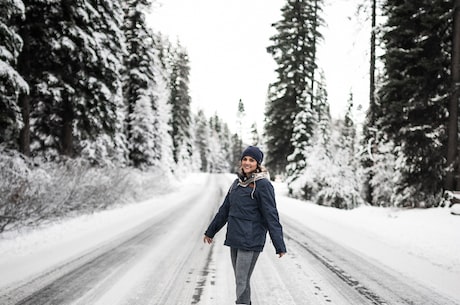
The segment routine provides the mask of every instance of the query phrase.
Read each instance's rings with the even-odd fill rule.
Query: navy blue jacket
[[[261,252],[265,244],[267,231],[268,231],[277,254],[282,252],[285,253],[286,249],[283,237],[282,227],[279,221],[279,217],[276,205],[274,190],[271,182],[267,179],[262,179],[255,182],[255,189],[251,186],[245,187],[238,185],[238,178],[232,185],[217,213],[205,233],[206,236],[213,238],[218,231],[227,223],[227,231],[225,245],[233,248]],[[250,195],[253,191],[253,197]]]

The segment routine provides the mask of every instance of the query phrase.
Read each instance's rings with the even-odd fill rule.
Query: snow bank
[[[286,215],[337,242],[385,265],[440,291],[450,295],[460,300],[460,292],[458,288],[460,281],[460,217],[451,214],[451,210],[447,208],[419,209],[409,209],[387,208],[364,206],[351,210],[342,210],[320,206],[287,197],[287,189],[283,184],[275,183],[278,207],[281,214]]]

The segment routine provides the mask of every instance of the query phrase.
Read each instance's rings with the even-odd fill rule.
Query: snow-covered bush
[[[455,204],[451,206],[451,214],[454,215],[460,215],[460,204]]]
[[[33,212],[34,207],[25,205],[24,201],[34,202],[32,200],[40,190],[32,187],[29,182],[30,172],[29,165],[22,156],[2,148],[0,155],[0,232],[10,225],[18,222],[30,212]]]
[[[396,183],[398,179],[398,173],[396,170],[396,150],[392,141],[388,142],[383,142],[378,145],[372,155],[373,166],[367,169],[371,178],[370,181],[370,185],[372,189],[372,201],[374,205],[381,206],[390,206],[394,195],[396,191]]]
[[[354,208],[364,202],[361,196],[361,173],[357,165],[357,160],[354,155],[351,147],[345,146],[341,128],[341,122],[337,122],[335,125],[331,125],[331,132],[329,140],[325,141],[321,135],[316,134],[316,138],[311,142],[315,143],[305,151],[305,164],[304,169],[295,176],[288,177],[287,181],[289,193],[293,197],[305,200],[310,200],[316,204],[346,209]]]
[[[307,169],[298,179],[291,181],[288,185],[289,192],[293,197],[312,201],[316,204],[344,209],[351,209],[363,203],[360,193],[360,185],[356,171],[353,171],[352,168],[345,165],[339,166],[336,160],[328,158],[312,153],[307,163]]]
[[[88,162],[81,159],[71,159],[57,163],[47,163],[39,164],[30,162],[19,154],[1,151],[0,156],[0,232],[8,229],[39,224],[56,219],[84,213],[89,213],[128,201],[144,199],[148,196],[148,191],[170,178],[167,174],[152,171],[140,172],[131,168],[92,167]]]

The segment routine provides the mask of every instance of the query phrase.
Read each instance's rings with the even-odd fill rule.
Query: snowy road
[[[143,304],[176,305],[186,304],[221,305],[234,304],[234,286],[228,248],[223,245],[224,231],[220,232],[211,246],[202,243],[202,234],[221,201],[230,183],[228,176],[211,176],[172,196],[159,197],[159,201],[150,204],[151,214],[144,217],[126,215],[127,229],[110,230],[112,234],[101,234],[105,239],[90,238],[91,232],[86,238],[92,241],[91,245],[79,247],[73,253],[60,250],[64,254],[53,257],[52,262],[46,262],[42,253],[39,258],[35,252],[0,265],[2,272],[0,283],[0,304],[64,304],[139,305]],[[254,305],[323,304],[459,304],[386,267],[336,243],[312,230],[283,213],[281,219],[284,226],[288,254],[280,260],[275,254],[272,245],[268,243],[258,262],[252,281]],[[42,267],[33,271],[17,273],[19,266],[23,266],[34,262]],[[55,247],[47,247],[57,251],[63,244],[58,242]],[[135,218],[141,223],[132,223]]]

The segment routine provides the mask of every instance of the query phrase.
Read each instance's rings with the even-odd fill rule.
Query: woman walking
[[[251,304],[250,279],[259,255],[265,245],[267,230],[277,253],[280,259],[286,252],[282,229],[276,205],[274,190],[269,178],[268,173],[262,165],[263,157],[262,151],[257,146],[250,146],[243,151],[241,158],[241,170],[238,176],[229,189],[224,201],[205,233],[204,242],[210,244],[218,231],[227,223],[227,231],[225,245],[230,247],[232,265],[235,273],[236,289],[236,304]]]

